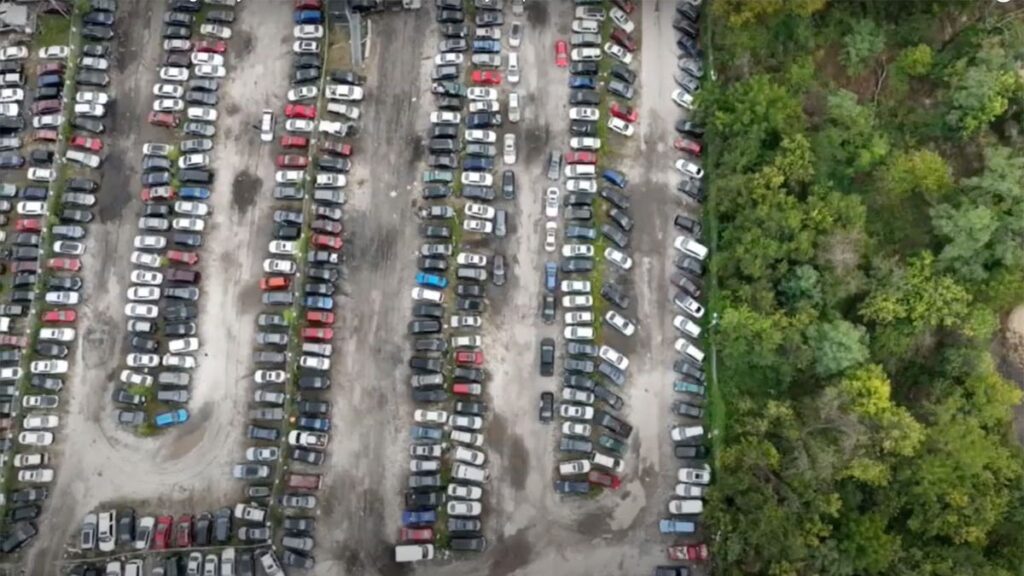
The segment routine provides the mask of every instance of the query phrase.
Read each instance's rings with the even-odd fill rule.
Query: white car
[[[105,105],[109,103],[110,99],[108,93],[91,90],[81,90],[76,93],[75,100],[78,103],[87,103]]]
[[[142,151],[144,155],[153,155],[163,157],[168,157],[172,150],[172,148],[169,144],[163,143],[145,143],[143,146]]]
[[[62,240],[53,243],[53,251],[58,254],[79,256],[85,253],[85,245],[81,242]],[[91,199],[95,197],[90,196],[86,196]],[[68,198],[66,194],[64,198]]]
[[[467,217],[480,218],[488,220],[492,220],[495,216],[496,212],[495,208],[483,204],[470,202],[465,205],[464,212]]]
[[[462,184],[466,185],[493,186],[493,177],[491,174],[484,172],[462,172],[461,179]]]
[[[55,171],[49,168],[31,167],[27,172],[28,179],[35,182],[51,182],[55,179],[56,175]]]
[[[460,252],[456,257],[457,264],[464,266],[468,266],[485,267],[489,259],[484,255],[466,252]]]
[[[310,100],[316,98],[319,91],[316,86],[302,86],[289,90],[287,94],[287,99],[291,102]]]
[[[224,78],[226,75],[226,69],[224,66],[212,65],[200,65],[194,67],[195,76],[202,78]]]
[[[204,153],[192,153],[181,156],[178,161],[178,165],[180,169],[206,168],[210,163],[210,156]]]
[[[587,244],[566,244],[562,246],[562,256],[567,258],[580,257],[592,258],[594,255],[594,246]]]
[[[678,159],[674,165],[677,171],[678,171],[686,176],[697,179],[701,179],[705,173],[702,168],[694,163],[683,159]]]
[[[498,93],[496,89],[484,87],[471,87],[467,89],[467,98],[471,101],[496,101],[498,98]],[[461,57],[461,54],[453,54],[456,55]]]
[[[296,40],[292,46],[293,52],[297,54],[319,54],[320,50],[320,43],[314,40]]]
[[[316,173],[315,186],[318,188],[341,188],[346,186],[347,182],[347,178],[343,174],[327,173]]]
[[[69,366],[68,361],[51,359],[52,360],[39,360],[31,362],[30,367],[30,372],[33,374],[65,374],[68,370]]]
[[[593,137],[574,137],[570,139],[570,147],[575,150],[581,150],[596,151],[600,149],[601,145],[600,139]]]
[[[263,261],[263,272],[270,274],[279,274],[294,275],[297,270],[297,266],[294,261],[281,259],[268,258]]]
[[[302,355],[299,362],[300,367],[305,368],[323,371],[329,370],[331,363],[330,358],[316,356]]]
[[[414,420],[419,423],[439,424],[443,424],[447,423],[449,415],[445,411],[439,410],[427,410],[419,409],[414,411]]]
[[[162,265],[160,256],[150,253],[138,251],[133,251],[130,257],[130,262],[133,264],[143,266],[150,268],[160,268]]]
[[[592,406],[595,398],[592,392],[577,389],[569,387],[564,387],[562,390],[562,400],[568,402],[574,402]]]
[[[186,112],[186,115],[189,120],[193,120],[207,122],[215,122],[218,118],[218,111],[212,107],[204,106],[189,106]]]
[[[589,293],[591,289],[591,285],[590,281],[582,280],[563,280],[560,285],[561,291],[566,294],[584,294]]]
[[[232,38],[232,32],[231,28],[222,25],[205,23],[200,26],[200,34],[226,40]]]
[[[708,248],[690,237],[682,236],[677,236],[673,243],[673,247],[684,254],[691,256],[699,260],[704,261],[707,257],[709,252]]]
[[[446,505],[446,511],[449,516],[464,517],[478,517],[482,512],[482,504],[478,501],[449,501]]]
[[[441,53],[436,55],[434,61],[435,65],[439,66],[446,65],[455,65],[463,63],[464,58],[463,54],[449,52],[447,53]]]
[[[431,112],[430,117],[430,122],[433,124],[459,124],[461,120],[461,114],[453,111],[442,111]]]
[[[601,49],[594,47],[579,47],[577,48],[573,48],[570,53],[570,57],[573,62],[592,61],[600,61],[602,57]]]
[[[595,335],[593,327],[583,326],[569,326],[564,329],[563,334],[566,340],[583,341],[592,341]]]
[[[57,408],[60,402],[58,396],[54,395],[29,395],[25,396],[22,396],[22,407],[27,408]]]
[[[604,258],[609,261],[618,266],[624,270],[628,270],[632,268],[633,264],[633,259],[621,251],[613,247],[607,247],[604,252]]]
[[[444,302],[444,296],[443,292],[437,290],[433,290],[421,287],[414,287],[411,292],[411,298],[415,301],[420,301],[440,304]]]
[[[82,68],[94,70],[105,71],[109,69],[109,62],[106,58],[98,57],[89,57],[88,56],[80,58],[80,65]]]
[[[495,131],[477,129],[465,130],[465,138],[467,142],[482,143],[492,144],[497,142],[497,135]]]
[[[600,33],[600,23],[594,20],[574,19],[571,24],[572,31],[576,33],[586,33],[595,34]]]
[[[48,446],[52,444],[54,438],[53,433],[42,431],[28,432],[30,431],[24,431],[19,434],[18,439],[19,444],[27,446]]]
[[[59,328],[45,327],[39,329],[38,336],[39,340],[48,341],[73,342],[76,336],[76,332],[74,328]]]
[[[575,420],[583,420],[588,421],[593,419],[594,411],[593,407],[568,404],[561,404],[559,407],[559,415],[563,418]]]
[[[586,474],[590,471],[592,466],[590,462],[586,460],[572,460],[572,461],[559,462],[559,474],[562,476],[572,476]]]
[[[605,19],[605,12],[602,8],[598,8],[585,6],[577,6],[575,13],[575,18],[578,19],[590,20],[600,22]]]
[[[19,482],[32,483],[49,483],[53,481],[55,473],[53,469],[47,468],[36,468],[30,469],[19,470],[17,474],[17,478]]]
[[[18,214],[28,216],[35,216],[44,215],[46,212],[46,205],[44,202],[32,201],[23,201],[17,203],[16,208]]]
[[[294,255],[297,251],[297,245],[294,241],[273,240],[268,243],[268,250],[271,254],[280,255]]]
[[[545,251],[550,253],[555,251],[557,242],[557,222],[549,220],[545,224],[545,236],[544,247]]]
[[[592,178],[596,176],[596,166],[593,164],[567,164],[563,171],[566,178]]]
[[[285,129],[290,132],[307,133],[311,133],[314,129],[315,125],[314,120],[293,118],[286,120]]]
[[[80,301],[81,298],[79,292],[65,291],[54,291],[44,293],[44,300],[47,304],[65,306],[70,306],[77,305]]]
[[[140,304],[134,303],[130,303],[125,306],[124,313],[130,318],[155,319],[159,314],[159,308],[154,305]]]
[[[564,314],[564,323],[567,325],[588,325],[593,323],[593,313],[589,311],[571,311]]]
[[[340,115],[352,120],[358,120],[361,116],[361,110],[357,107],[352,105],[335,102],[330,102],[327,106],[327,112]]]
[[[184,101],[178,98],[162,98],[154,101],[152,105],[152,110],[159,112],[178,112],[184,110],[185,106]]]
[[[190,73],[188,68],[180,67],[165,66],[160,68],[159,73],[159,78],[164,81],[175,82],[186,82],[189,78]]]
[[[567,422],[563,422],[561,430],[564,435],[569,436],[574,436],[578,437],[589,438],[592,430],[591,425],[581,422],[575,422],[569,421]]]
[[[670,432],[670,439],[674,442],[683,442],[694,438],[698,438],[705,435],[705,431],[704,426],[674,426]]]
[[[260,127],[260,141],[267,143],[272,142],[274,138],[274,120],[273,111],[269,109],[264,109],[261,114]]]
[[[704,498],[704,491],[703,487],[691,484],[679,483],[675,487],[674,493],[678,496],[686,498]]]
[[[517,159],[516,140],[515,134],[511,133],[507,133],[504,135],[503,156],[503,161],[506,166],[515,165]]]
[[[496,113],[500,111],[500,104],[496,101],[473,101],[469,103],[469,112],[491,112]]]
[[[70,54],[70,48],[67,46],[48,46],[39,49],[38,54],[38,59],[67,59]]]
[[[361,87],[343,84],[333,84],[327,86],[325,92],[328,99],[333,99],[347,101],[360,101],[364,98],[364,93]]]
[[[494,226],[492,222],[484,220],[468,218],[463,220],[463,228],[465,231],[483,234],[489,234],[493,233]]]
[[[205,228],[205,221],[198,218],[176,218],[172,220],[172,229],[193,232],[202,232]]]
[[[25,95],[24,90],[20,88],[2,88],[0,91],[0,103],[23,102]]]
[[[257,370],[254,374],[254,379],[256,383],[261,385],[266,384],[283,384],[287,378],[287,373],[282,370]]]
[[[162,98],[179,99],[183,96],[184,92],[183,86],[176,84],[158,83],[153,85],[153,95]]]
[[[447,492],[448,497],[453,499],[470,500],[478,500],[482,498],[483,492],[481,487],[469,485],[452,483],[448,485]]]
[[[192,369],[197,366],[197,362],[194,356],[190,355],[178,355],[168,353],[163,356],[160,363],[165,367],[172,367],[177,368]]]
[[[632,322],[614,310],[609,310],[604,317],[604,321],[624,335],[628,337],[635,333],[636,328],[633,322]]]
[[[193,46],[192,42],[187,39],[173,39],[165,39],[163,42],[163,49],[168,52],[187,52],[192,50]]]
[[[571,120],[597,121],[600,117],[600,112],[598,108],[592,107],[572,107],[569,111],[569,116]]]
[[[603,344],[599,349],[598,356],[620,370],[624,371],[628,369],[630,362],[627,357],[613,348]]]
[[[275,181],[279,184],[290,184],[302,182],[305,176],[305,172],[298,170],[280,170],[275,173]]]
[[[702,330],[701,327],[692,321],[681,315],[676,315],[673,319],[673,326],[679,331],[695,339],[699,337]]]
[[[681,107],[687,110],[694,110],[694,99],[693,95],[681,89],[676,88],[672,93],[671,96],[672,101]]]
[[[49,114],[51,115],[35,116],[33,117],[32,122],[34,128],[52,128],[59,127],[63,122],[63,116],[56,114]]]
[[[186,338],[182,338],[168,341],[168,350],[173,354],[179,354],[196,351],[199,349],[200,345],[199,339],[195,337],[190,337]]]
[[[38,430],[53,429],[58,427],[60,421],[58,416],[54,415],[31,415],[25,417],[22,422],[23,429],[30,430]]]
[[[465,327],[478,328],[482,327],[482,319],[478,316],[465,316],[453,315],[450,319],[450,327],[455,328],[461,328]]]
[[[558,217],[559,205],[559,198],[560,192],[557,187],[548,187],[545,193],[545,216],[548,218],[553,219]]]
[[[632,61],[633,57],[631,53],[626,50],[622,47],[612,42],[609,42],[604,45],[604,52],[628,66]]]
[[[17,103],[4,103],[0,105],[0,116],[7,117],[17,117],[20,113],[20,105]]]
[[[119,378],[122,383],[134,386],[153,386],[154,378],[148,374],[144,374],[129,370],[122,370]]]
[[[474,431],[482,429],[483,425],[483,419],[478,416],[473,416],[458,414],[453,414],[450,418],[449,425],[455,428]]]
[[[690,484],[707,485],[711,482],[711,469],[709,465],[705,464],[703,468],[680,468],[677,473],[677,478],[679,482]]]
[[[153,302],[157,301],[161,298],[162,292],[159,287],[147,286],[132,286],[127,291],[127,299],[133,302]]]
[[[598,188],[596,179],[590,178],[576,178],[570,179],[566,182],[566,187],[568,192],[575,192],[596,193]]]
[[[137,269],[130,272],[130,279],[131,283],[154,286],[159,286],[163,283],[164,277],[160,272]]]
[[[224,56],[223,55],[209,52],[192,52],[190,56],[191,63],[195,66],[202,65],[223,66],[225,61]]]
[[[293,30],[293,36],[298,39],[318,39],[322,38],[324,34],[324,30],[322,26],[318,25],[305,24],[295,26]]]
[[[570,295],[563,296],[562,301],[563,307],[572,309],[573,308],[588,308],[593,306],[593,298],[589,295],[583,295],[576,294]]]
[[[625,33],[630,33],[634,30],[635,26],[628,16],[620,9],[613,6],[609,12],[609,16],[615,25],[622,29]]]
[[[631,137],[634,133],[635,129],[633,125],[619,118],[613,116],[609,118],[607,125],[613,131],[627,137]]]
[[[0,49],[0,61],[21,60],[27,58],[29,53],[28,48],[23,46],[8,46]]]
[[[683,300],[677,303],[677,306],[681,308],[682,310],[696,319],[700,319],[705,313],[705,308],[698,302],[694,299],[686,295]]]
[[[13,463],[16,468],[29,468],[43,466],[49,462],[48,454],[42,453],[29,454],[23,453],[21,454],[17,454],[13,459]]]

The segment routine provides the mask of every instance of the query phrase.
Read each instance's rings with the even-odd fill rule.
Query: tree
[[[945,269],[949,270],[962,279],[974,281],[983,280],[987,274],[987,267],[992,258],[987,249],[996,225],[996,218],[990,209],[984,206],[964,206],[958,209],[946,204],[931,209],[932,225],[938,235],[948,241],[937,257]]]
[[[822,296],[821,275],[814,267],[808,264],[802,264],[791,269],[782,279],[778,287],[779,299],[783,306],[792,309],[804,307],[815,309],[822,303]]]
[[[908,76],[913,77],[919,77],[927,75],[932,70],[933,60],[933,53],[931,48],[926,44],[917,44],[901,51],[896,61],[896,67],[902,72]]]
[[[950,79],[947,100],[948,112],[946,117],[949,127],[965,138],[975,135],[1007,110],[1011,97],[1022,88],[1013,60],[1000,45],[989,41],[971,57],[962,58],[952,66],[948,73]]]
[[[915,201],[925,200],[933,204],[942,201],[953,190],[953,181],[951,169],[942,157],[934,151],[926,149],[917,149],[898,153],[891,158],[881,172],[878,191],[884,202],[893,203],[907,199]]]
[[[823,9],[826,4],[826,0],[721,0],[712,4],[712,9],[717,15],[725,17],[729,24],[734,27],[738,27],[751,24],[763,23],[767,20],[787,15],[807,17]]]
[[[753,396],[764,396],[784,393],[796,371],[801,366],[799,343],[793,339],[793,328],[800,321],[777,313],[759,313],[744,305],[726,306],[721,312],[716,335],[716,343],[720,352],[721,382],[727,382],[729,387]]]
[[[840,58],[850,74],[855,75],[863,71],[864,67],[885,49],[885,35],[883,30],[874,20],[862,19],[854,22],[850,31],[843,37],[843,50]]]
[[[807,345],[813,352],[815,373],[822,377],[830,377],[841,373],[866,361],[869,355],[866,330],[862,326],[858,326],[844,320],[836,320],[828,322],[819,322],[809,327],[806,332]]]
[[[872,107],[859,105],[856,95],[846,90],[839,90],[828,95],[827,102],[827,110],[824,127],[815,137],[815,155],[819,166],[824,166],[826,175],[844,184],[856,175],[868,171],[884,159],[889,154],[890,144],[883,131],[878,128]]]

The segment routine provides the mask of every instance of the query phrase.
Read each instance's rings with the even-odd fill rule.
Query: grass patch
[[[330,42],[326,47],[326,52],[324,56],[325,65],[324,69],[351,69],[353,66],[351,39],[347,26],[340,26],[335,29],[338,31],[330,36]]]
[[[32,44],[34,52],[39,48],[54,45],[67,45],[69,42],[69,38],[71,27],[71,19],[60,15],[40,14],[37,19],[36,34]]]

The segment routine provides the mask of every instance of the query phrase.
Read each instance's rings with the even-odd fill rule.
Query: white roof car
[[[594,47],[578,47],[572,49],[570,53],[571,60],[574,62],[587,61],[600,61],[602,57],[601,49]]]
[[[2,88],[0,91],[0,103],[19,102],[23,102],[25,94],[23,89],[19,88]]]
[[[345,187],[347,183],[347,179],[343,174],[329,173],[325,173],[321,172],[316,174],[315,182],[315,186],[319,188],[338,188]]]
[[[687,255],[692,256],[702,261],[706,259],[708,255],[708,248],[698,242],[692,238],[685,236],[677,236],[673,243],[674,248]]]
[[[218,118],[217,110],[208,106],[189,106],[186,112],[187,119],[208,122],[215,122]]]
[[[467,252],[460,252],[456,257],[456,261],[459,265],[483,267],[487,265],[488,259],[485,255]]]
[[[462,335],[460,336],[453,336],[451,340],[451,344],[453,348],[478,348],[482,346],[482,336],[478,335]]]
[[[129,385],[150,386],[154,383],[154,379],[152,376],[125,369],[121,371],[119,378],[121,382]]]
[[[161,272],[137,269],[131,271],[130,276],[131,283],[156,286],[162,285],[164,277]]]
[[[591,469],[591,463],[586,460],[573,460],[559,463],[559,474],[562,476],[567,476],[587,474]]]
[[[479,517],[482,511],[482,504],[478,501],[449,501],[446,505],[446,511],[449,516],[468,517]]]
[[[705,464],[703,468],[680,468],[677,473],[677,480],[682,483],[705,485],[709,484],[711,480],[711,467]]]
[[[206,23],[200,26],[200,34],[226,40],[232,38],[232,32],[231,28],[222,25]]]
[[[563,280],[560,285],[561,291],[566,294],[584,294],[589,293],[591,289],[591,285],[590,281],[582,280]]]
[[[30,372],[33,374],[63,374],[67,372],[69,365],[67,361],[50,359],[52,360],[39,360],[31,362],[30,367]]]
[[[597,21],[599,22],[605,20],[605,12],[602,8],[593,6],[577,6],[575,13],[575,18],[580,19]]]
[[[470,430],[480,430],[483,426],[483,422],[482,417],[459,414],[453,414],[450,418],[449,423],[452,427]]]
[[[686,296],[681,301],[676,303],[682,310],[699,320],[704,314],[705,310],[703,306],[693,298]]]
[[[671,99],[679,106],[687,110],[694,110],[694,99],[693,95],[677,87],[671,94]]]
[[[159,315],[159,311],[158,307],[154,305],[150,305],[133,303],[130,303],[125,305],[125,315],[131,318],[154,319]]]
[[[560,190],[556,187],[550,187],[546,189],[545,196],[545,216],[548,218],[558,218],[559,200]]]
[[[54,395],[27,395],[22,397],[22,406],[25,408],[57,408],[60,402],[58,396]]]
[[[562,297],[562,305],[566,308],[588,308],[593,306],[593,300],[592,296],[588,295],[572,294],[574,295],[567,295]]]
[[[451,430],[449,437],[454,442],[478,447],[483,445],[483,435],[478,433],[471,432],[463,430]]]
[[[154,101],[152,105],[152,110],[160,112],[177,112],[184,109],[185,105],[183,100],[176,98],[162,98]]]
[[[594,328],[587,326],[569,326],[564,329],[564,336],[567,340],[590,341],[594,340]]]
[[[297,266],[294,261],[281,259],[268,258],[263,261],[263,272],[270,274],[281,274],[294,275],[297,270]]]
[[[275,182],[280,184],[297,183],[303,181],[305,176],[305,172],[298,170],[280,170],[275,172]]]
[[[546,252],[554,252],[556,248],[557,238],[557,222],[550,220],[545,223],[545,236],[544,247]]]
[[[462,184],[466,185],[493,186],[493,177],[490,173],[482,172],[467,172],[463,171],[461,175],[461,180]]]
[[[158,301],[161,297],[161,290],[159,287],[149,286],[133,286],[127,289],[127,297],[130,301],[137,302],[151,302]]]
[[[562,434],[568,436],[589,437],[592,429],[590,424],[579,422],[568,421],[563,423],[561,428]]]
[[[593,407],[587,406],[568,404],[559,404],[559,415],[563,418],[578,420],[586,420],[588,421],[593,419],[594,411]]]
[[[39,329],[38,336],[38,340],[51,341],[70,342],[74,341],[76,334],[75,328],[60,328],[44,327]]]
[[[615,310],[609,310],[604,317],[605,322],[610,325],[621,333],[626,336],[630,336],[635,332],[636,328],[634,324]]]
[[[42,431],[24,431],[19,434],[18,439],[19,444],[30,446],[48,446],[53,443],[54,433]]]
[[[65,158],[70,161],[94,168],[98,167],[102,160],[98,155],[80,151],[82,150],[68,149],[65,154]],[[96,203],[90,198],[90,205]],[[68,196],[64,196],[66,202],[67,200]]]
[[[159,69],[159,77],[161,80],[175,82],[186,82],[189,78],[189,68],[166,66]]]
[[[172,38],[163,40],[163,50],[170,52],[184,52],[191,51],[193,46],[192,42],[187,39],[180,39]]]
[[[588,405],[594,404],[594,394],[591,392],[569,387],[564,387],[562,390],[562,401],[575,402]]]
[[[49,462],[48,454],[42,453],[35,453],[31,454],[25,453],[14,455],[13,463],[16,468],[25,468],[42,466]]]
[[[569,111],[569,116],[571,120],[576,120],[597,121],[600,116],[600,112],[598,108],[594,107],[572,107]]]
[[[194,72],[197,77],[204,78],[222,78],[226,76],[226,69],[224,66],[212,65],[200,65],[194,67]]]
[[[694,163],[684,159],[678,159],[674,165],[677,171],[686,176],[697,179],[702,179],[704,172],[701,167]]]
[[[287,377],[287,373],[282,370],[257,370],[254,374],[254,379],[257,384],[280,384],[284,383]]]
[[[55,179],[56,175],[55,171],[49,168],[31,167],[27,172],[27,176],[29,180],[37,182],[51,182]]]
[[[60,240],[53,243],[53,250],[55,253],[69,255],[83,255],[85,250],[85,245],[80,242],[64,240]],[[65,199],[69,193],[65,193]]]
[[[674,347],[676,351],[682,354],[685,354],[698,363],[702,363],[705,357],[705,353],[701,349],[694,345],[688,340],[684,338],[678,338],[674,343]]]
[[[80,65],[82,68],[96,70],[104,71],[109,69],[109,62],[106,58],[98,57],[91,57],[87,56],[80,59]]]
[[[447,490],[447,494],[449,498],[465,500],[478,500],[482,498],[483,492],[481,487],[463,484],[449,483]]]
[[[197,367],[197,362],[194,356],[188,355],[177,355],[168,353],[162,357],[161,362],[164,367],[169,367],[191,369]]]
[[[477,450],[461,446],[457,446],[453,452],[453,456],[454,460],[463,462],[478,466],[484,465],[486,461],[486,456],[484,452]]]
[[[498,97],[498,93],[496,89],[484,87],[471,87],[467,89],[467,96],[470,101],[496,101]]]
[[[18,481],[29,483],[51,483],[54,477],[54,470],[49,468],[36,468],[32,469],[27,469],[19,470],[17,476]]]
[[[273,240],[268,243],[268,250],[271,254],[280,255],[292,255],[296,253],[297,249],[297,245],[294,241]]]
[[[328,99],[333,99],[349,101],[362,101],[364,94],[362,87],[342,84],[333,84],[326,87],[325,92]]]
[[[686,498],[704,498],[704,491],[703,487],[697,485],[684,483],[678,483],[675,487],[674,493],[678,496]]]
[[[11,381],[20,379],[23,374],[23,370],[20,367],[14,366],[12,367],[6,367],[0,368],[0,381]]]
[[[172,220],[172,229],[195,232],[202,232],[205,228],[205,221],[198,218],[176,218]]]
[[[0,105],[0,116],[10,117],[14,117],[19,115],[20,111],[20,107],[18,103],[4,103]]]
[[[430,115],[430,121],[434,124],[458,124],[461,120],[461,114],[453,111],[446,111],[445,110],[432,112]]]
[[[223,55],[209,52],[192,52],[190,56],[191,62],[194,65],[204,65],[223,66],[225,60]]]
[[[450,327],[454,328],[469,327],[473,327],[478,328],[482,326],[482,320],[479,316],[453,315],[450,319]]]
[[[633,55],[624,48],[612,42],[609,42],[604,45],[604,52],[623,63],[624,64],[629,65],[632,61]]]
[[[503,161],[505,165],[514,165],[517,159],[516,142],[516,136],[512,133],[505,133],[503,140],[504,143],[503,148]]]
[[[633,125],[619,118],[613,116],[609,118],[607,124],[610,129],[626,137],[630,137],[634,134],[635,130]]]
[[[421,287],[414,287],[411,292],[411,298],[415,301],[422,301],[434,303],[444,303],[444,295],[441,291],[428,289]]]
[[[467,217],[480,218],[490,220],[494,218],[496,211],[493,207],[483,204],[470,202],[465,205],[464,212]]]
[[[463,54],[459,53],[448,52],[435,55],[434,63],[439,66],[444,65],[460,64],[463,62],[464,58]]]
[[[570,139],[570,147],[575,150],[584,150],[595,151],[600,149],[601,145],[600,139],[592,137],[574,137]]]
[[[587,244],[564,244],[561,251],[563,257],[567,258],[576,257],[593,257],[594,253],[594,246]]]
[[[577,192],[596,193],[598,188],[596,179],[592,178],[573,178],[566,181],[566,188],[568,192]]]
[[[190,337],[186,338],[182,338],[168,341],[168,350],[174,354],[181,354],[181,353],[197,351],[200,346],[199,339],[195,337]]]
[[[288,91],[287,96],[288,102],[293,102],[312,99],[316,97],[319,91],[316,86],[301,86]]]
[[[80,301],[80,295],[78,292],[68,291],[52,291],[44,293],[44,301],[49,304],[54,305],[77,305]]]
[[[600,25],[598,21],[594,20],[574,19],[571,24],[572,31],[576,33],[599,33],[600,29]]]
[[[27,58],[29,53],[28,48],[24,46],[19,46],[8,46],[0,49],[0,61],[19,60]]]
[[[203,153],[192,153],[183,155],[179,158],[178,165],[181,169],[201,168],[209,166],[210,162],[210,155]],[[193,110],[197,108],[189,108],[190,117]]]
[[[485,143],[496,143],[497,139],[497,133],[491,130],[473,129],[471,130],[466,130],[465,135],[466,142]]]
[[[320,43],[314,40],[296,40],[292,46],[293,52],[299,54],[319,54],[320,50]]]
[[[38,57],[41,59],[67,59],[70,53],[70,48],[67,46],[57,45],[59,46],[49,46],[38,49]]]
[[[519,122],[521,115],[519,100],[519,94],[516,92],[511,92],[508,96],[508,118],[510,122],[515,123]]]
[[[597,451],[596,451],[591,454],[591,462],[596,465],[609,469],[616,472],[621,472],[624,468],[624,463],[621,459],[612,457]]]
[[[133,241],[133,248],[140,250],[161,250],[167,246],[167,240],[165,237],[152,235],[136,235]]]
[[[293,30],[293,36],[298,39],[318,39],[323,37],[324,33],[323,27],[319,25],[305,24],[295,26]]]
[[[620,9],[616,7],[612,7],[609,12],[609,16],[615,25],[617,26],[627,33],[631,33],[634,29],[635,25],[625,13]]]
[[[274,135],[274,124],[273,111],[269,109],[264,109],[261,114],[260,129],[260,138],[262,142],[269,142],[273,141]]]
[[[176,201],[174,204],[174,211],[179,214],[202,217],[208,215],[209,211],[209,205],[202,202],[190,201]]]
[[[609,261],[615,264],[624,270],[628,270],[632,268],[633,262],[632,258],[614,247],[607,247],[604,252],[604,258]]]
[[[285,127],[286,130],[291,132],[310,133],[314,130],[315,124],[313,120],[305,119],[293,118],[286,120]]]
[[[445,411],[439,410],[427,410],[419,409],[414,411],[414,420],[419,423],[446,424],[448,419],[448,415]]]
[[[670,432],[670,437],[673,442],[682,442],[689,439],[701,437],[705,435],[704,426],[674,426]]]
[[[358,120],[361,116],[361,109],[353,105],[334,102],[329,102],[327,106],[327,111],[330,113],[341,115],[353,120]]]
[[[181,85],[164,83],[158,83],[153,85],[153,95],[158,97],[176,99],[181,98],[184,93],[184,89]],[[154,103],[154,108],[156,107],[156,103]]]
[[[92,103],[102,105],[106,105],[110,99],[108,93],[92,90],[81,90],[76,93],[75,101],[79,103]]]
[[[681,315],[676,315],[673,320],[673,325],[676,329],[693,338],[699,338],[701,331],[701,327],[692,321]]]
[[[607,345],[603,345],[599,348],[598,355],[600,358],[608,362],[620,370],[624,371],[628,369],[630,362],[626,356]]]
[[[130,263],[151,268],[157,268],[161,267],[161,257],[155,254],[138,251],[133,251],[130,257]]]
[[[592,164],[567,164],[563,171],[566,178],[592,178],[596,176],[596,165]]]
[[[58,416],[54,415],[29,415],[24,418],[22,422],[23,429],[30,430],[36,430],[53,429],[59,426],[60,420]]]
[[[492,222],[484,220],[468,218],[463,220],[463,228],[465,231],[483,234],[493,234],[494,226]]]

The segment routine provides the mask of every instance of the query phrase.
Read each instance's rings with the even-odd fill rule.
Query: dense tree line
[[[998,373],[990,351],[1005,313],[1024,300],[1024,82],[1024,20],[1012,4],[959,0],[715,0],[708,11],[716,78],[700,96],[708,131],[711,227],[715,242],[713,307],[720,315],[713,334],[718,352],[718,381],[725,402],[714,410],[723,429],[707,517],[718,574],[812,575],[1009,576],[1024,574],[1024,456],[1011,431],[1011,407],[1021,401],[1020,391]]]

